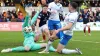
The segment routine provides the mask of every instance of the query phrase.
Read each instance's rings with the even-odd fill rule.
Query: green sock
[[[49,50],[55,52],[57,50],[52,46],[50,46]]]
[[[12,48],[12,52],[17,51],[25,51],[25,48],[22,46],[18,46],[20,47]]]

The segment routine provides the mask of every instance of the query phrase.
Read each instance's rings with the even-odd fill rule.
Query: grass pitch
[[[90,36],[86,35],[88,36],[84,36],[83,32],[79,31],[80,32],[74,32],[74,35],[72,39],[71,39],[66,47],[66,48],[71,49],[80,48],[83,53],[82,55],[74,54],[67,54],[69,55],[54,53],[56,52],[51,52],[48,54],[38,54],[39,51],[43,50],[43,49],[35,51],[25,52],[16,52],[4,53],[0,53],[0,56],[100,56],[100,32],[98,31],[94,31],[90,34],[93,34]],[[23,35],[22,32],[0,32],[0,51],[3,49],[15,47],[20,46],[22,46],[24,38],[23,39]],[[53,44],[54,47],[56,48],[59,41],[60,40],[56,40]]]

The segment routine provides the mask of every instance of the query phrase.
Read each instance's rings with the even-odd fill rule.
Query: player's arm
[[[22,26],[23,28],[27,26],[28,26],[29,20],[29,16],[28,14],[25,18],[25,20]]]
[[[69,23],[68,24],[68,25],[63,27],[60,29],[57,30],[59,31],[63,31],[71,29],[71,28],[73,25],[73,23],[71,22]]]
[[[40,19],[38,17],[36,24],[36,30],[40,29],[39,28]]]
[[[39,15],[39,11],[38,10],[34,16],[31,21],[31,25],[33,25],[37,19],[38,15]]]
[[[57,12],[53,10],[52,7],[53,5],[50,3],[48,7],[48,11],[51,13],[55,13]]]
[[[59,31],[63,31],[71,29],[71,27],[72,27],[74,22],[76,21],[73,17],[69,17],[70,19],[69,18],[69,23],[65,26],[60,29],[57,30]]]
[[[63,9],[62,4],[59,11],[59,13],[63,15]]]
[[[42,14],[40,12],[36,23],[36,30],[38,30],[41,17],[42,17]]]

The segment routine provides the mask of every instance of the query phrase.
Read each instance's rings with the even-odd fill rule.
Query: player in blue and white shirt
[[[60,20],[59,17],[59,13],[62,13],[63,12],[62,8],[63,10],[61,3],[60,5],[59,0],[54,0],[54,2],[51,2],[48,6],[48,10],[51,14],[48,21],[48,27],[51,33],[52,31],[53,33],[53,30],[61,28]]]
[[[83,53],[77,48],[74,50],[65,49],[65,47],[70,39],[72,38],[73,34],[73,28],[75,27],[78,17],[79,16],[77,10],[76,12],[77,5],[78,7],[77,3],[73,2],[72,2],[70,3],[69,4],[69,12],[66,16],[64,20],[64,26],[61,28],[57,30],[56,29],[54,33],[53,31],[53,34],[50,38],[51,41],[48,42],[48,45],[47,45],[45,50],[41,52],[38,53],[48,53],[49,47],[52,43],[52,41],[57,40],[55,39],[60,39],[59,44],[58,44],[56,52],[66,54],[76,53],[81,54]]]

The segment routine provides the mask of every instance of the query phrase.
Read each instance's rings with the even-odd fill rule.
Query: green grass
[[[93,31],[92,34],[92,36],[87,36],[89,35],[85,36],[84,36],[83,32],[74,32],[74,35],[72,39],[71,39],[66,47],[66,48],[71,49],[80,48],[82,50],[83,54],[82,55],[74,54],[67,54],[69,55],[54,53],[56,52],[51,52],[48,54],[38,54],[39,51],[43,50],[43,49],[35,51],[25,52],[16,52],[4,53],[0,53],[0,56],[100,56],[100,33],[99,31]],[[0,52],[2,49],[16,47],[18,46],[21,46],[23,42],[23,37],[22,32],[0,32]],[[56,49],[59,40],[56,40],[53,44]],[[74,40],[82,40],[80,41],[72,41]],[[91,42],[85,42],[87,41],[93,41]],[[99,42],[99,43],[95,43],[95,42]]]

